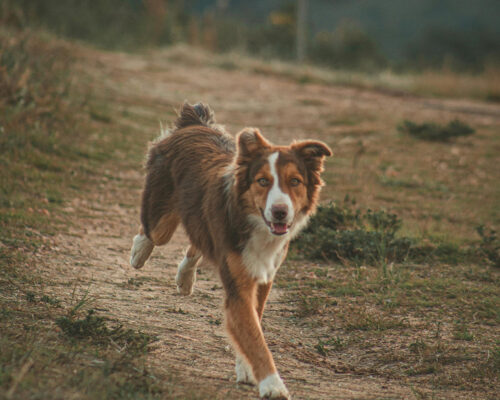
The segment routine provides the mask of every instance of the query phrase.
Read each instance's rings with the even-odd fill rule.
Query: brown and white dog
[[[147,175],[142,197],[141,226],[139,234],[134,237],[130,262],[133,267],[141,269],[154,247],[166,244],[171,238],[179,223],[183,224],[191,243],[184,258],[178,267],[176,278],[178,292],[184,295],[191,294],[195,283],[197,266],[202,256],[217,267],[225,290],[226,327],[235,349],[237,382],[258,384],[260,396],[267,398],[289,398],[288,392],[278,373],[262,332],[261,321],[265,305],[275,274],[286,256],[290,241],[306,223],[315,208],[322,183],[320,178],[324,157],[332,154],[327,145],[317,141],[299,141],[287,146],[276,146],[267,141],[256,128],[246,128],[237,135],[236,143],[215,121],[213,113],[208,106],[202,104],[190,105],[185,103],[175,124],[175,129],[151,147],[146,165]]]

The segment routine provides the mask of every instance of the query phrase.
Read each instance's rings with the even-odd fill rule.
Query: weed
[[[493,228],[487,229],[484,225],[480,225],[475,229],[481,238],[481,241],[479,245],[479,250],[495,267],[500,268],[500,241],[497,236],[496,230],[492,229]]]
[[[36,297],[35,293],[34,293],[30,291],[29,290],[26,294],[26,298],[28,302],[32,303],[36,302]]]
[[[450,122],[445,127],[434,123],[424,123],[420,124],[407,120],[406,120],[398,126],[398,130],[403,133],[406,133],[418,139],[431,141],[448,142],[452,139],[463,136],[468,136],[474,134],[475,130],[465,123],[458,120],[454,120]]]
[[[216,319],[209,317],[209,321],[208,321],[210,325],[214,325],[219,326],[223,323],[222,322],[219,318],[214,318]]]
[[[464,325],[463,323],[456,326],[454,332],[453,337],[458,340],[469,341],[473,341],[475,336],[471,333],[470,333],[465,324]]]
[[[325,341],[321,340],[318,340],[318,342],[315,347],[315,348],[320,355],[327,356],[330,351],[337,351],[346,347],[348,345],[347,344],[344,340],[339,337],[333,337]]]
[[[315,315],[320,313],[325,306],[325,299],[320,297],[305,295],[301,295],[299,298],[299,302],[297,312],[296,312],[299,317],[305,317]]]
[[[405,321],[397,319],[395,319],[385,315],[374,314],[361,309],[353,309],[340,317],[343,319],[343,326],[346,331],[375,331],[379,332],[402,327],[407,325]]]
[[[54,306],[60,306],[61,302],[59,299],[56,299],[47,295],[43,295],[40,299],[40,301],[51,305]]]

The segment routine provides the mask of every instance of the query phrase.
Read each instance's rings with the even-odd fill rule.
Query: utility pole
[[[305,60],[307,55],[307,6],[308,0],[297,0],[297,16],[296,39],[296,43],[297,61],[302,64]]]

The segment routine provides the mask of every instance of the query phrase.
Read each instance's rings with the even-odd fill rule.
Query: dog
[[[264,307],[276,273],[286,256],[290,241],[305,225],[315,209],[323,182],[320,177],[325,156],[331,156],[332,152],[324,142],[310,140],[293,142],[288,146],[275,146],[265,139],[257,128],[245,128],[233,139],[222,126],[216,124],[214,114],[208,105],[200,103],[193,105],[184,103],[173,128],[151,146],[146,163],[146,176],[142,199],[140,231],[133,239],[130,262],[133,267],[141,269],[155,247],[168,243],[179,224],[183,225],[191,243],[178,269],[176,277],[177,291],[183,295],[191,295],[196,278],[197,267],[202,257],[217,267],[225,292],[225,325],[236,353],[236,382],[258,385],[260,396],[264,398],[291,398],[277,370],[273,358],[266,344],[261,326]]]

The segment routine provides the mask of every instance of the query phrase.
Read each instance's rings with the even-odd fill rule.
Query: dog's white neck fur
[[[254,215],[250,215],[249,220],[253,227],[252,233],[242,253],[243,261],[250,275],[257,280],[259,284],[267,283],[273,280],[277,270],[281,263],[283,250],[287,242],[290,240],[289,233],[281,236],[277,236],[272,234],[269,229],[260,216]]]
[[[289,212],[293,218],[288,220],[293,223],[289,232],[283,235],[273,235],[261,216],[251,214],[248,218],[253,228],[251,235],[242,253],[243,261],[251,276],[256,279],[259,284],[268,283],[273,280],[276,273],[283,260],[283,253],[285,246],[304,226],[308,219],[305,215],[297,215],[294,222],[293,220],[295,213],[290,197],[286,194],[282,192],[279,186],[279,181],[276,169],[276,163],[279,154],[277,152],[270,155],[268,159],[270,164],[271,172],[274,178],[273,185],[268,195],[265,212],[272,207],[272,204],[279,204],[282,202],[288,202],[280,204],[288,204]],[[272,216],[267,220],[272,220]],[[270,198],[274,200],[270,202]]]

